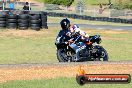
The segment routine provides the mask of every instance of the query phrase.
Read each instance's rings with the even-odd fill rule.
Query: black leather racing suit
[[[56,40],[55,44],[57,44],[68,41],[70,38],[70,37],[66,35],[69,31],[70,30],[60,30],[60,32],[59,32],[57,37]]]

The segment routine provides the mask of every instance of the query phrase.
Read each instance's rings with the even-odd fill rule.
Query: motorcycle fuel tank
[[[82,42],[77,43],[79,44],[72,43],[69,45],[76,53],[81,50],[84,49],[85,49],[86,45]]]

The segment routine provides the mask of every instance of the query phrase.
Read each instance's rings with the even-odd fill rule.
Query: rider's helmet
[[[66,18],[64,19],[60,22],[60,24],[62,29],[64,30],[69,28],[70,26],[70,21]]]

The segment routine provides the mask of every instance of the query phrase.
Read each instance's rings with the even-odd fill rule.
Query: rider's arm
[[[56,39],[55,44],[61,43],[60,42],[60,40],[62,36],[62,31],[60,31],[57,36]]]

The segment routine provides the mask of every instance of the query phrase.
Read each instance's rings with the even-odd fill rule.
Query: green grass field
[[[45,79],[41,80],[30,80],[26,81],[28,80],[22,81],[13,81],[5,83],[0,84],[0,88],[107,88],[105,87],[110,88],[130,88],[132,87],[132,83],[128,84],[86,84],[82,86],[81,86],[78,84],[77,83],[75,79],[76,78],[54,78],[56,79],[51,79],[43,80]]]

